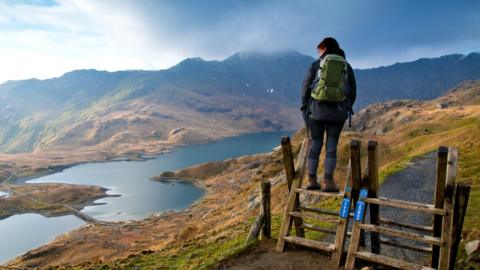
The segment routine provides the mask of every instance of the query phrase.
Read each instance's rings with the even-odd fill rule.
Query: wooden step
[[[376,232],[385,234],[398,237],[405,238],[425,243],[430,244],[440,245],[441,243],[441,239],[437,237],[434,237],[426,235],[404,231],[399,230],[370,224],[359,224],[359,225],[361,229]]]
[[[344,197],[344,193],[343,192],[339,193],[323,192],[319,190],[309,190],[301,188],[296,188],[295,191],[296,193],[300,193],[324,197],[342,198]]]
[[[418,245],[416,246],[412,246],[400,243],[399,243],[396,241],[383,237],[380,238],[380,243],[383,244],[400,248],[411,250],[428,254],[431,254],[432,252],[432,247],[427,247]]]
[[[381,218],[379,219],[380,223],[390,225],[402,227],[416,230],[421,231],[429,232],[429,233],[433,232],[433,227],[431,226],[426,226],[415,224],[411,224],[403,222],[396,221],[391,219],[383,218]]]
[[[339,211],[338,211],[327,209],[318,208],[312,207],[300,206],[302,207],[298,207],[302,210],[316,213],[321,214],[335,216],[339,217]]]
[[[334,229],[326,228],[321,227],[306,223],[303,223],[301,226],[302,228],[311,230],[325,233],[330,234],[335,234],[338,232]]]
[[[327,218],[323,216],[317,215],[319,214],[314,214],[306,212],[293,211],[288,214],[293,217],[298,217],[303,219],[308,218],[308,219],[312,219],[324,222],[333,223],[339,224],[338,223],[338,218]]]
[[[365,251],[358,251],[360,252],[355,252],[355,257],[361,259],[368,261],[373,262],[387,266],[403,269],[408,270],[435,270],[432,268],[428,267],[408,262],[388,257],[372,253]]]
[[[365,202],[373,204],[383,205],[398,208],[420,212],[428,213],[432,214],[445,215],[445,210],[443,209],[437,208],[436,209],[434,205],[408,201],[399,200],[382,197],[377,198],[365,198]]]
[[[312,248],[324,251],[331,252],[335,251],[335,245],[330,243],[319,241],[304,238],[293,236],[288,236],[283,239],[287,242]]]

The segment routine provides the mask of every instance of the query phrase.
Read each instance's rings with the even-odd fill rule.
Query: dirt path
[[[436,152],[412,160],[405,169],[388,177],[380,188],[380,196],[397,199],[428,203],[433,203],[435,183],[436,165]],[[381,206],[380,211],[381,217],[403,222],[428,226],[432,226],[432,215],[398,209],[389,207]],[[429,259],[424,254],[412,251],[397,248],[395,249],[383,244],[381,253],[393,257],[413,262],[419,263]],[[423,243],[396,238],[389,238],[389,240],[398,241],[414,246],[421,246],[426,247]]]
[[[320,269],[324,270],[337,269],[326,255],[314,250],[300,249],[296,250],[292,248],[287,249],[282,253],[277,253],[275,250],[276,240],[271,240],[267,241],[260,241],[258,245],[252,250],[235,258],[225,261],[217,267],[217,270],[260,270],[265,269],[284,270],[294,270],[298,269],[305,270],[316,270]]]

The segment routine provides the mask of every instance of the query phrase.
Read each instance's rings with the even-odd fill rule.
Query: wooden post
[[[355,206],[358,199],[358,198],[361,182],[361,163],[360,152],[361,142],[357,140],[352,140],[350,144],[350,151],[351,167],[352,171],[351,180],[350,186],[352,187],[352,191],[351,194],[353,201],[353,202]]]
[[[444,208],[444,195],[446,180],[447,164],[448,148],[444,146],[439,146],[437,154],[436,177],[434,204],[435,208]],[[439,215],[434,215],[433,220],[433,237],[441,237],[442,227],[442,222],[443,216]],[[432,251],[432,255],[431,268],[438,268],[439,255],[440,251],[440,247],[433,244]]]
[[[271,206],[270,197],[271,185],[269,181],[264,179],[261,183],[261,208],[260,215],[263,216],[264,220],[262,230],[262,238],[267,239],[271,238],[271,221],[270,204]]]
[[[289,192],[295,175],[294,162],[290,138],[287,136],[281,138],[281,144],[284,162],[286,176],[288,188]]]
[[[352,188],[351,194],[353,203],[352,208],[355,209],[356,204],[358,200],[361,183],[361,161],[360,152],[361,142],[357,140],[352,140],[350,144],[350,150],[351,176],[351,181],[350,185]],[[353,269],[355,262],[355,258],[354,254],[358,249],[358,245],[360,244],[361,230],[359,226],[355,226],[357,222],[354,221],[352,232],[350,239],[350,243],[347,256],[345,269]]]
[[[363,174],[361,181],[361,189],[363,189],[369,191],[370,180],[369,177],[369,171],[368,162],[366,167],[364,167]],[[360,234],[360,239],[359,243],[360,247],[364,248],[366,245],[366,241],[365,232],[363,229]],[[366,214],[365,213],[362,220],[362,224],[365,220]],[[366,208],[365,211],[366,213]]]
[[[339,222],[337,228],[335,239],[335,252],[333,253],[332,260],[336,265],[337,267],[341,267],[342,261],[344,257],[344,244],[350,218],[349,216],[346,218],[339,218]],[[344,190],[344,199],[348,199],[350,202],[348,209],[348,215],[350,215],[350,209],[353,208],[351,198],[351,187],[350,183],[351,179],[351,159],[348,164],[345,181]]]
[[[245,245],[246,245],[251,241],[257,238],[263,225],[264,219],[265,218],[261,215],[258,215],[251,227],[248,235],[244,244]]]
[[[378,198],[379,177],[378,176],[378,143],[375,141],[368,141],[368,165],[369,187],[369,198]],[[379,205],[375,204],[369,204],[370,212],[370,223],[376,225],[380,225],[379,209]],[[371,252],[378,254],[380,253],[380,237],[378,232],[371,232]]]
[[[451,230],[451,226],[453,218],[453,209],[455,186],[456,169],[458,157],[458,150],[455,148],[449,148],[447,162],[446,184],[445,188],[444,197],[444,206],[445,214],[443,218],[443,224],[441,234],[442,246],[440,249],[439,258],[438,269],[448,269],[450,257],[450,251],[452,247]]]
[[[295,172],[294,161],[291,144],[290,138],[287,136],[281,138],[281,143],[284,162],[286,178],[287,182],[288,190],[290,192],[293,181],[295,177]],[[302,218],[294,217],[294,223],[295,231],[296,235],[300,237],[304,237],[305,232],[302,226],[303,222]],[[294,208],[297,208],[300,204],[298,197],[295,202]],[[299,158],[301,158],[300,155],[299,153]]]
[[[449,268],[447,269],[454,269],[456,258],[457,252],[461,238],[461,234],[463,226],[465,214],[466,214],[469,197],[470,189],[470,185],[463,183],[458,183],[456,186],[454,206],[453,214],[452,227],[452,248],[450,249]]]

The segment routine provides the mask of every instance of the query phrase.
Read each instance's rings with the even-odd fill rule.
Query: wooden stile
[[[301,188],[301,182],[303,178],[304,170],[299,165],[305,166],[305,163],[297,165],[301,173],[296,173],[289,192],[288,200],[279,234],[276,250],[282,252],[285,246],[285,242],[289,242],[295,244],[330,252],[335,263],[340,266],[342,256],[344,248],[344,243],[347,233],[348,221],[350,217],[350,209],[352,197],[351,194],[358,194],[357,185],[354,181],[361,178],[353,175],[353,170],[355,170],[351,164],[356,163],[356,168],[360,168],[360,141],[352,141],[351,149],[354,153],[351,158],[347,172],[346,185],[345,183],[346,190],[342,193],[327,193],[319,191],[310,191]],[[309,239],[298,236],[289,236],[292,222],[295,218],[310,219],[337,223],[336,229],[324,228],[314,225],[302,222],[301,228],[311,230],[323,232],[331,234],[335,234],[335,242],[331,243]],[[300,194],[307,194],[320,197],[345,199],[349,201],[346,218],[338,218],[340,212],[331,210],[305,207],[295,203],[299,198]],[[303,152],[303,148],[298,159],[306,158]],[[304,141],[303,147],[308,147],[308,143]],[[289,162],[289,158],[284,158],[284,162]],[[288,151],[284,151],[284,154],[288,155]],[[337,216],[332,220],[332,215]],[[360,175],[358,171],[354,175]],[[319,216],[323,214],[326,216]]]
[[[439,147],[437,159],[435,195],[433,204],[393,199],[378,196],[379,185],[378,166],[378,143],[374,141],[368,141],[368,162],[362,179],[360,152],[361,141],[352,140],[350,144],[350,159],[348,167],[344,192],[337,194],[306,190],[301,188],[303,176],[305,172],[306,149],[308,145],[308,139],[304,140],[296,165],[298,172],[292,167],[293,159],[291,151],[289,138],[282,138],[285,167],[289,189],[288,200],[276,248],[277,252],[282,252],[287,242],[332,253],[332,259],[337,266],[341,267],[345,238],[350,235],[350,243],[345,264],[345,269],[350,270],[354,269],[356,258],[399,269],[454,269],[456,254],[461,237],[461,233],[468,202],[470,186],[462,183],[456,183],[455,177],[458,158],[458,152],[456,148]],[[428,226],[381,218],[378,210],[381,205],[432,215],[432,226]],[[379,255],[381,244],[387,245],[432,255],[431,268],[426,266],[408,262],[395,258]],[[338,211],[304,206],[300,205],[299,198],[300,194],[330,198],[343,198],[342,206],[346,198],[350,203],[348,213],[342,208]],[[331,243],[309,239],[303,236],[289,236],[293,220],[299,220],[297,231],[311,230],[335,235],[335,242]],[[361,250],[362,235],[365,231],[369,231],[371,236],[371,251]],[[338,223],[336,228],[322,227],[312,224],[304,223],[304,219]],[[421,242],[427,245],[412,245],[395,241],[390,236]],[[354,221],[352,232],[347,232],[349,219],[353,217]],[[370,211],[370,217],[369,224],[365,224],[365,212],[367,207]],[[355,216],[349,210],[356,206]],[[405,230],[394,229],[391,226],[409,229]],[[336,215],[344,218],[332,219]],[[293,177],[292,181],[288,180]]]

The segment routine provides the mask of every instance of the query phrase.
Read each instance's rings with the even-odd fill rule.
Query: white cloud
[[[149,37],[149,26],[138,16],[132,16],[131,10],[126,6],[122,6],[120,2],[114,6],[102,1],[69,1],[61,0],[57,6],[49,7],[25,5],[15,6],[0,4],[1,14],[7,14],[0,17],[2,24],[0,28],[0,83],[7,80],[24,79],[34,77],[43,79],[58,76],[73,69],[92,68],[110,71],[128,69],[159,69],[169,67],[187,56],[187,53],[168,44],[156,43]]]
[[[290,48],[315,56],[315,45],[323,37],[329,35],[337,37],[346,50],[347,56],[354,67],[363,68],[389,64],[400,61],[414,60],[420,57],[432,57],[455,52],[466,52],[478,50],[479,38],[478,16],[470,11],[474,5],[450,4],[444,1],[418,3],[410,1],[388,2],[371,0],[363,2],[351,1],[326,1],[300,0],[295,2],[283,0],[244,1],[184,0],[180,1],[102,0],[57,0],[58,5],[49,6],[33,5],[9,5],[0,0],[0,83],[8,79],[45,78],[58,76],[73,69],[92,68],[111,71],[129,69],[160,69],[169,67],[188,57],[200,56],[209,59],[221,59],[238,51],[253,50],[269,51]],[[457,19],[452,23],[444,16],[453,11]],[[427,18],[424,11],[428,9],[433,11]],[[411,20],[405,21],[407,14]]]

